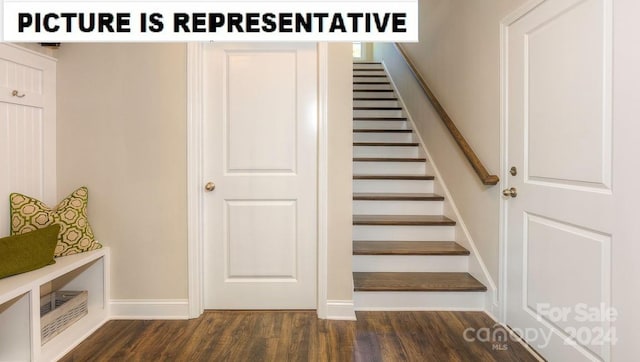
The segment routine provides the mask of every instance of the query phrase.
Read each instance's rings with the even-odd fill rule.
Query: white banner
[[[5,1],[3,12],[3,40],[14,42],[96,42],[223,41],[364,41],[387,42],[418,42],[418,0],[378,1],[173,1],[166,2],[132,1]]]

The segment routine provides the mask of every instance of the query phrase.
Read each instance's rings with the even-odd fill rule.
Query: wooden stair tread
[[[387,77],[386,74],[378,74],[374,75],[354,75],[353,77],[363,78],[363,77],[380,78]]]
[[[432,175],[354,175],[353,178],[355,180],[433,180],[436,178]]]
[[[388,81],[382,81],[378,82],[378,81],[371,82],[367,82],[353,81],[353,84],[360,85],[368,85],[366,84],[373,85],[388,85],[391,83]]]
[[[352,91],[357,92],[395,92],[391,89],[355,89]]]
[[[355,121],[405,121],[408,119],[405,117],[353,117],[354,122]]]
[[[478,291],[486,291],[487,289],[484,285],[468,273],[460,272],[354,272],[353,274],[355,291],[463,291],[467,292]]]
[[[443,201],[445,197],[432,193],[353,193],[353,200],[371,200],[394,201]]]
[[[374,98],[358,97],[354,97],[353,100],[356,101],[398,101],[398,98],[394,97],[386,98]]]
[[[416,147],[420,145],[416,142],[395,142],[397,143],[391,142],[355,142],[354,141],[353,146],[370,146],[391,147]]]
[[[352,108],[355,110],[402,110],[402,107],[395,107],[373,106],[365,106],[359,107],[361,106],[356,106]]]
[[[353,225],[406,225],[429,226],[454,226],[456,222],[442,215],[353,215]]]
[[[414,132],[410,129],[353,129],[354,134],[355,133],[411,133]]]
[[[353,241],[353,255],[468,255],[471,253],[468,250],[457,243],[452,241]]]
[[[426,162],[426,158],[374,158],[361,157],[357,158],[353,158],[354,163],[355,162]]]

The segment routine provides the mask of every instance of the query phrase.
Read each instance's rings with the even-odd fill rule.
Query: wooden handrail
[[[496,185],[499,181],[499,177],[489,173],[480,160],[447,113],[430,89],[415,65],[407,53],[399,43],[394,44],[411,70],[413,74],[420,84],[424,92],[438,114],[469,162],[484,185]]]

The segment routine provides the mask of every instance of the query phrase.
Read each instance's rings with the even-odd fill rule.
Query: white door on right
[[[555,361],[610,360],[611,342],[615,342],[615,331],[610,327],[616,313],[611,310],[611,246],[615,242],[613,202],[616,196],[612,186],[612,62],[611,0],[546,0],[506,28],[506,72],[507,160],[509,168],[515,167],[516,175],[508,177],[504,185],[518,194],[507,201],[507,323],[546,359]]]

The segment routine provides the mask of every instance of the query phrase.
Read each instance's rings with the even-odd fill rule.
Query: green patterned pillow
[[[55,252],[56,257],[84,252],[101,248],[101,244],[94,240],[93,232],[89,224],[87,216],[88,191],[86,187],[81,187],[59,203],[54,210],[38,200],[15,192],[10,195],[11,225],[11,235],[22,234],[33,230],[40,229],[54,223],[61,225]]]

